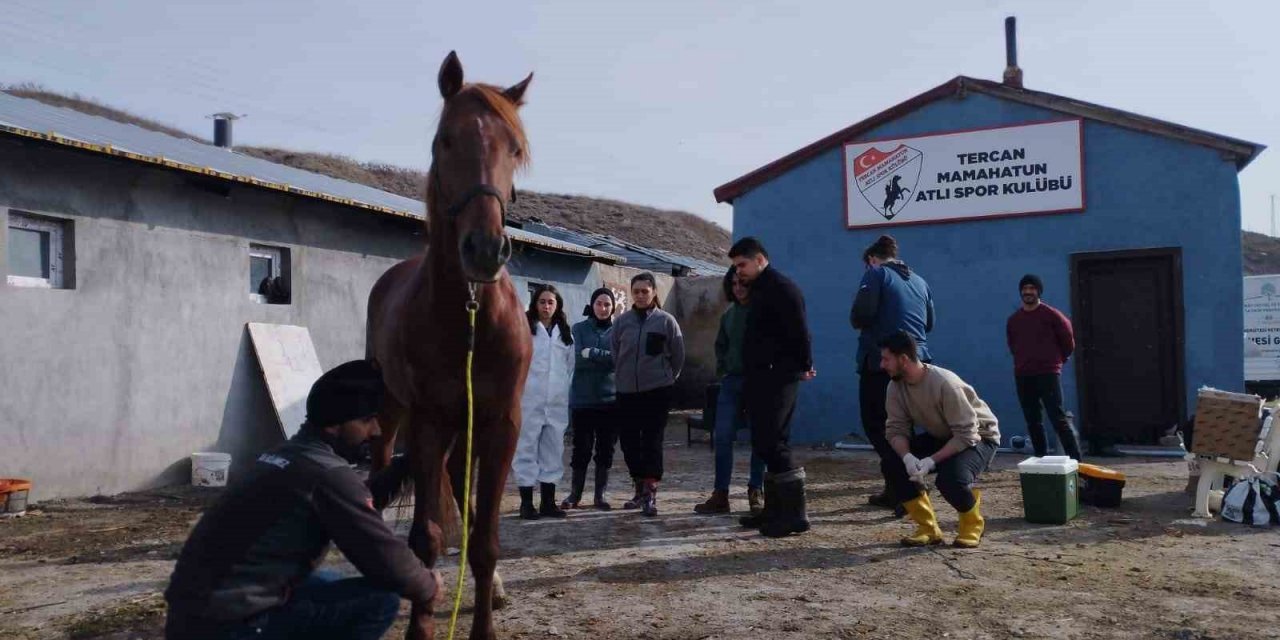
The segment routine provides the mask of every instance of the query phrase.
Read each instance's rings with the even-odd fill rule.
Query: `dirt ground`
[[[696,516],[691,509],[711,488],[711,455],[704,442],[686,448],[682,425],[669,431],[668,473],[660,498],[661,516],[649,520],[633,512],[575,512],[567,522],[523,522],[508,514],[502,525],[504,556],[499,568],[513,601],[495,616],[500,635],[507,638],[644,638],[658,640],[730,638],[1162,638],[1185,640],[1280,637],[1280,531],[1189,518],[1185,462],[1126,458],[1100,461],[1129,474],[1123,507],[1111,511],[1085,507],[1081,517],[1063,527],[1025,523],[1014,456],[1001,455],[983,481],[987,533],[980,550],[903,549],[896,542],[909,525],[865,504],[865,496],[878,487],[872,454],[817,450],[801,452],[809,474],[809,506],[815,529],[805,536],[770,541],[736,527],[736,518]],[[186,531],[217,492],[179,486],[165,491],[44,503],[23,518],[0,521],[0,637],[20,639],[71,638],[161,638],[164,604],[160,596]],[[944,530],[954,533],[955,512],[936,497]],[[745,509],[744,475],[738,475],[733,497],[735,508]],[[519,501],[512,488],[504,506],[510,515]],[[612,497],[619,505],[627,492],[616,482]],[[738,472],[745,472],[746,449],[739,448]],[[447,580],[456,566],[451,557],[444,565]],[[401,637],[403,619],[387,637]],[[350,570],[335,554],[334,565]]]

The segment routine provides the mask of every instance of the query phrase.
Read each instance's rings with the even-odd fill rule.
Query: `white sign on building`
[[[1081,211],[1084,206],[1082,139],[1082,121],[1070,120],[845,144],[844,153],[847,227],[852,228],[933,223],[980,218]]]
[[[1245,381],[1269,381],[1280,380],[1280,275],[1245,276],[1243,293],[1245,342],[1244,367]]]

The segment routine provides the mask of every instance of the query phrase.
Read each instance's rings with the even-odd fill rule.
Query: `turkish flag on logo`
[[[891,220],[911,202],[923,165],[923,153],[916,149],[900,144],[888,152],[882,151],[873,146],[853,158],[854,185],[873,209],[887,220]]]
[[[854,173],[855,177],[859,177],[879,164],[894,152],[885,153],[873,147],[861,154],[854,160]],[[899,148],[902,148],[900,144]]]

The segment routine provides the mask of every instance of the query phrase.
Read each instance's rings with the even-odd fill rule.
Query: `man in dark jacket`
[[[381,376],[368,362],[353,360],[319,377],[307,398],[307,420],[300,432],[285,444],[261,456],[201,518],[181,552],[165,596],[169,605],[165,638],[189,640],[245,638],[380,638],[395,620],[401,596],[415,602],[427,602],[439,594],[440,574],[426,570],[420,561],[380,518],[379,504],[351,466],[361,456],[362,446],[380,433],[376,416],[384,390]],[[332,541],[365,577],[342,579],[317,569]],[[379,487],[395,487],[404,476],[405,466],[397,464],[375,480]]]
[[[767,472],[764,480],[765,506],[759,515],[742,518],[742,525],[759,529],[767,537],[781,537],[809,530],[804,489],[805,471],[793,463],[789,444],[790,426],[800,382],[815,378],[803,295],[795,283],[770,266],[767,250],[756,238],[746,237],[734,244],[729,253],[739,276],[749,283],[751,302],[747,317],[743,350],[744,394],[755,454],[765,461]]]
[[[931,362],[925,334],[933,329],[934,311],[930,290],[926,282],[898,258],[898,245],[891,236],[883,235],[864,252],[863,260],[866,268],[850,313],[851,326],[860,331],[857,359],[860,413],[864,432],[884,465],[896,462],[898,458],[885,436],[887,414],[885,402],[890,379],[880,366],[880,341],[901,331],[910,335],[918,346],[918,354],[922,362]],[[899,505],[889,488],[889,476],[885,473],[885,487],[882,492],[869,498],[871,504],[887,508],[895,508],[900,517],[906,510]]]

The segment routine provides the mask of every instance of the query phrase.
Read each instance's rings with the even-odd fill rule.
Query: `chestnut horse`
[[[452,498],[459,508],[473,508],[461,491],[464,484],[466,399],[464,369],[468,343],[467,304],[473,289],[479,304],[474,341],[474,465],[478,471],[468,560],[475,580],[475,604],[471,639],[494,638],[492,621],[499,542],[499,508],[521,424],[520,401],[531,355],[531,339],[523,307],[505,267],[512,250],[504,225],[506,204],[514,196],[513,174],[528,162],[528,143],[517,111],[533,75],[509,88],[465,83],[458,56],[450,52],[439,71],[438,82],[444,105],[432,147],[433,157],[427,180],[427,244],[425,253],[392,266],[374,285],[368,304],[367,353],[383,373],[388,392],[380,418],[382,436],[373,456],[376,469],[388,465],[400,426],[406,425],[406,449],[415,491],[413,522],[408,543],[429,569],[441,555],[445,501]],[[421,640],[433,637],[433,603],[414,603],[408,638]]]

